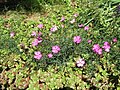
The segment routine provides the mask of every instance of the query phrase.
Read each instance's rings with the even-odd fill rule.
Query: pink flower
[[[102,54],[102,50],[103,49],[99,48],[96,53],[100,55]]]
[[[103,46],[102,49],[103,47],[105,51],[108,52],[110,51],[110,46]]]
[[[76,19],[75,21],[75,18],[69,22],[72,24],[75,23]]]
[[[38,39],[38,43],[41,43],[42,42],[42,38],[38,36],[37,39]]]
[[[13,32],[11,32],[10,35],[11,38],[15,36],[15,33]]]
[[[42,58],[42,55],[40,51],[36,51],[35,53],[34,51],[34,58],[38,60]]]
[[[39,40],[38,39],[34,39],[32,43],[32,46],[37,46],[39,44]]]
[[[72,16],[77,17],[80,15],[77,13],[76,13]]]
[[[107,42],[104,42],[104,46],[109,46],[111,45]]]
[[[88,43],[91,43],[92,41],[93,40],[88,40]]]
[[[73,41],[74,43],[79,44],[81,41],[82,40],[80,36],[74,36]]]
[[[78,27],[80,28],[84,27],[84,24],[79,24]]]
[[[101,55],[102,54],[102,50],[99,45],[100,44],[94,44],[92,50],[97,54]]]
[[[101,47],[104,48],[105,51],[108,52],[110,51],[110,44],[108,42],[104,42],[104,46]]]
[[[62,23],[61,27],[64,28],[65,27]]]
[[[62,16],[61,20],[59,21],[63,22],[65,19],[66,18]]]
[[[36,36],[38,34],[34,31],[33,30],[31,36]]]
[[[38,32],[38,37],[39,37],[43,34],[41,32]]]
[[[58,27],[54,25],[50,30],[52,32],[54,32],[59,29],[56,28]]]
[[[85,26],[84,29],[85,30],[89,30],[89,26]]]
[[[50,52],[47,56],[49,57],[47,58],[52,58],[53,56],[52,52],[51,54]]]
[[[117,42],[117,38],[114,38],[113,41],[114,42],[116,43]]]
[[[99,49],[100,48],[99,44],[94,44],[93,46],[93,50]]]
[[[79,59],[76,63],[77,67],[83,67],[85,64],[85,60],[81,58],[82,59]]]
[[[57,53],[60,51],[60,47],[56,45],[57,46],[52,46],[52,52],[56,54]]]
[[[39,24],[37,27],[41,29],[42,27],[43,29],[43,24]]]

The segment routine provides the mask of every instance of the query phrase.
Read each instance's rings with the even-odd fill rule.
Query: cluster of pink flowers
[[[50,53],[46,56],[48,56],[48,58],[52,58],[54,53],[55,54],[56,54],[60,52],[60,47],[56,45],[54,46],[52,46],[52,53]]]
[[[92,50],[97,54],[101,55],[102,53],[102,48],[100,48],[99,44],[94,44]]]
[[[92,49],[94,53],[95,52],[97,54],[101,55],[102,53],[102,49],[103,48],[105,52],[109,52],[111,47],[110,46],[109,42],[104,42],[104,45],[103,45],[101,49],[99,45],[100,44],[94,44]],[[113,40],[114,40],[114,39],[113,38]],[[117,39],[116,38],[116,40],[117,40]]]
[[[36,46],[40,43],[42,42],[42,38],[41,37],[42,33],[40,32],[33,31],[31,35],[32,37],[33,35],[34,39],[32,43],[32,46]],[[52,52],[48,54],[47,53],[48,58],[52,58],[54,53],[55,54],[56,54],[60,52],[60,47],[56,45],[54,46],[52,46]],[[42,55],[40,51],[36,51],[35,53],[34,51],[34,58],[38,60],[42,58]],[[58,30],[58,28],[55,24],[50,30],[52,32],[56,32],[54,31]],[[43,24],[39,24],[38,27],[38,28],[42,29],[43,28]],[[65,21],[63,20],[66,18],[62,17],[61,21]]]
[[[79,28],[83,28],[84,27],[84,30],[88,31],[89,30],[89,26],[83,26],[85,25],[83,24],[79,24],[78,26]]]
[[[79,67],[83,67],[85,64],[85,60],[81,58],[76,62],[76,66]]]
[[[110,42],[104,42],[104,45],[101,47],[103,48],[101,48],[99,44],[94,44],[92,48],[93,52],[94,52],[99,55],[103,54],[102,53],[102,49],[103,49],[105,50],[103,51],[109,52],[111,47],[109,43]],[[32,31],[31,36],[34,37],[34,38],[32,42],[32,46],[37,46],[42,42],[42,38],[41,37],[42,33],[40,32]],[[52,48],[51,52],[47,54],[48,59],[49,58],[51,58],[55,55],[53,54],[57,54],[59,53],[61,49],[60,46],[56,45],[54,46],[52,46]],[[34,54],[34,59],[39,60],[43,57],[42,53],[39,51],[35,51]],[[76,44],[80,44],[82,40],[83,39],[79,36],[74,36],[73,38],[73,42]],[[85,60],[81,58],[76,62],[77,67],[83,67],[85,64]],[[87,31],[89,30],[89,26],[87,26],[83,24],[79,24],[78,27],[81,28],[85,28],[83,29]],[[58,30],[58,26],[54,25],[50,28],[51,33],[52,32],[54,32]],[[76,17],[78,17],[78,14],[74,14],[73,16],[75,17],[69,22],[72,24],[76,22]],[[43,24],[39,24],[37,27],[40,29],[44,28],[44,25]],[[11,32],[10,35],[10,37],[14,37],[15,36],[15,32]],[[62,16],[60,22],[64,22],[65,18],[66,17]],[[113,41],[115,43],[117,42],[117,38],[114,38]],[[93,41],[91,40],[86,41],[89,43],[90,43]],[[62,23],[61,27],[63,28],[65,27]],[[25,47],[23,46],[21,45],[21,47]]]
[[[40,36],[43,34],[41,32],[39,32],[38,33],[34,31],[32,33],[31,36],[33,36],[37,38],[34,38],[33,42],[32,42],[32,46],[37,46],[40,43],[42,42],[42,38]],[[37,37],[36,37],[37,36]]]
[[[60,47],[56,45],[54,46],[52,46],[52,53],[47,54],[48,59],[49,58],[52,58],[54,53],[55,54],[56,54],[60,52]],[[36,51],[34,54],[34,58],[38,60],[40,60],[42,57],[42,55],[40,51]]]
[[[73,41],[74,43],[79,44],[82,40],[80,36],[74,36]]]
[[[76,17],[80,16],[78,15],[80,14],[76,13],[73,15],[75,17],[69,22],[72,24],[76,22]]]
[[[110,44],[108,42],[104,42],[104,46],[101,47],[107,52],[111,51],[110,50]]]
[[[94,44],[92,48],[93,52],[94,52],[99,55],[103,54],[102,53],[102,49],[103,48],[106,52],[109,52],[111,47],[110,48],[110,44],[108,42],[104,42],[104,45],[102,47],[102,48],[101,48],[99,44]],[[38,33],[34,31],[33,31],[31,35],[31,36],[36,37],[33,41],[32,44],[32,46],[36,46],[40,43],[42,42],[42,38],[40,37],[42,34],[43,33],[39,32]],[[60,47],[57,45],[53,46],[52,47],[52,51],[49,53],[47,55],[48,58],[52,58],[54,55],[55,54],[59,53],[60,51]],[[81,58],[76,62],[77,67],[83,67],[85,64],[85,60]],[[73,42],[77,44],[81,43],[82,40],[80,36],[74,36],[73,38]],[[40,60],[42,57],[42,55],[40,51],[36,51],[35,53],[34,51],[34,57],[35,59]],[[89,31],[89,26],[84,26],[84,24],[79,24],[78,27],[81,28],[85,28],[83,29],[87,31],[88,29]],[[54,25],[53,24],[52,28],[49,29],[51,30],[49,31],[54,32],[58,30],[58,26]],[[79,15],[77,14],[72,15],[75,17],[69,22],[72,24],[76,22],[76,17]],[[43,24],[39,24],[37,27],[41,29],[43,28]],[[62,15],[60,22],[63,22],[65,19],[64,15],[63,17]],[[115,38],[114,37],[113,42],[117,42],[117,38]],[[92,41],[90,38],[87,42],[90,44]],[[13,31],[10,35],[11,35],[12,38],[14,35]],[[64,26],[62,23],[61,27],[64,28]]]

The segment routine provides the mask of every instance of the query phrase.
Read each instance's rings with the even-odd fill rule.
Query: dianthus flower
[[[85,64],[85,60],[81,58],[76,62],[76,66],[79,67],[83,67]]]
[[[53,56],[52,52],[51,54],[50,52],[47,56],[49,57],[47,58],[52,58]]]
[[[76,13],[72,16],[77,17],[80,15],[77,13]]]
[[[90,43],[93,41],[91,40],[86,41],[89,43]]]
[[[12,31],[10,34],[10,37],[14,37],[15,35],[14,31],[13,33]]]
[[[117,38],[114,38],[113,41],[115,44],[117,42]]]
[[[110,44],[108,42],[104,42],[104,46],[101,47],[104,48],[105,51],[108,52],[110,51]]]
[[[39,37],[43,34],[41,32],[38,32],[38,37]]]
[[[58,30],[57,28],[58,27],[54,25],[50,30],[52,32],[54,32]]]
[[[65,19],[66,18],[62,16],[60,21],[63,22]]]
[[[37,27],[41,29],[42,27],[43,29],[43,24],[39,24]]]
[[[56,45],[57,46],[52,46],[52,52],[56,54],[57,53],[60,51],[60,47]]]
[[[31,36],[36,36],[38,34],[34,31],[33,30]]]
[[[84,24],[79,24],[78,27],[80,28],[84,27]]]
[[[39,40],[38,39],[34,39],[32,43],[32,46],[37,46],[39,44]]]
[[[34,51],[34,58],[38,60],[42,58],[42,55],[40,51],[36,51],[35,53]]]
[[[89,30],[89,26],[85,26],[84,29],[84,30],[88,31],[86,30]]]
[[[65,27],[62,23],[61,27],[64,28]]]
[[[38,36],[37,39],[38,39],[38,43],[41,43],[42,42],[42,38]]]
[[[97,54],[101,55],[102,54],[102,50],[99,45],[100,44],[94,44],[92,50]]]
[[[73,41],[74,43],[79,44],[81,41],[82,40],[80,36],[74,36]]]

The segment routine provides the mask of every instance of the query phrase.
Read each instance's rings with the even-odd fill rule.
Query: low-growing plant
[[[119,90],[120,86],[120,67],[119,69],[120,61],[120,45],[119,37],[120,29],[119,25],[120,23],[118,13],[115,11],[116,7],[109,1],[105,2],[101,0],[97,5],[97,1],[90,1],[86,0],[84,1],[76,1],[74,5],[70,6],[66,5],[46,6],[46,13],[35,18],[35,16],[20,14],[16,12],[9,12],[4,16],[0,16],[0,30],[1,28],[0,35],[1,35],[0,42],[0,81],[1,89],[9,89],[13,90],[13,89],[44,90],[52,90],[59,89],[67,87],[77,90],[97,90],[101,89],[110,90],[117,89]]]

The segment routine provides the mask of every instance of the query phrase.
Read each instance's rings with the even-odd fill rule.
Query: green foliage
[[[120,2],[120,0],[112,0],[110,1],[116,2]]]
[[[0,15],[0,88],[5,89],[15,90],[19,89],[36,90],[53,90],[68,87],[77,90],[93,90],[91,89],[98,90],[110,90],[117,89],[119,90],[120,86],[120,52],[119,54],[120,48],[120,34],[119,36],[120,30],[120,18],[115,11],[116,7],[113,3],[109,1],[99,0],[77,0],[72,2],[71,0],[60,0],[67,3],[67,5],[59,5],[49,6],[58,3],[62,3],[55,0],[40,0],[34,1],[32,0],[28,1],[28,0],[24,2],[36,3],[43,6],[47,11],[41,15],[37,14],[33,14],[31,15],[27,13],[25,14],[22,12],[7,12],[5,16]],[[102,47],[105,41],[109,42],[111,47],[109,52],[103,51],[103,55],[96,55],[92,50],[92,46],[98,43]],[[42,36],[41,36],[43,40],[41,44],[37,46],[32,46],[32,42],[35,38],[31,36],[32,31],[38,31],[42,32]],[[55,45],[59,45],[61,49],[58,54],[54,54],[53,58],[49,59],[46,55],[51,52],[51,48]],[[76,62],[81,58],[85,59],[85,65],[79,69],[76,65]],[[34,51],[41,51],[43,56],[41,60],[34,59]],[[74,36],[79,36],[83,39],[80,44],[76,44],[72,41]],[[85,32],[84,28],[79,28],[77,24],[83,24],[89,26],[89,30]],[[58,31],[51,33],[50,28],[54,25],[58,26]],[[37,27],[41,22],[45,27],[41,29]],[[62,16],[64,16],[66,21],[60,22]],[[118,40],[115,44],[112,40],[116,37]],[[11,32],[15,33],[15,37],[10,37]],[[75,23],[71,24],[70,21],[74,19],[76,19]],[[92,41],[89,45],[87,40],[91,39]],[[76,18],[74,14],[79,14]],[[63,28],[60,26],[62,25],[66,26]]]

